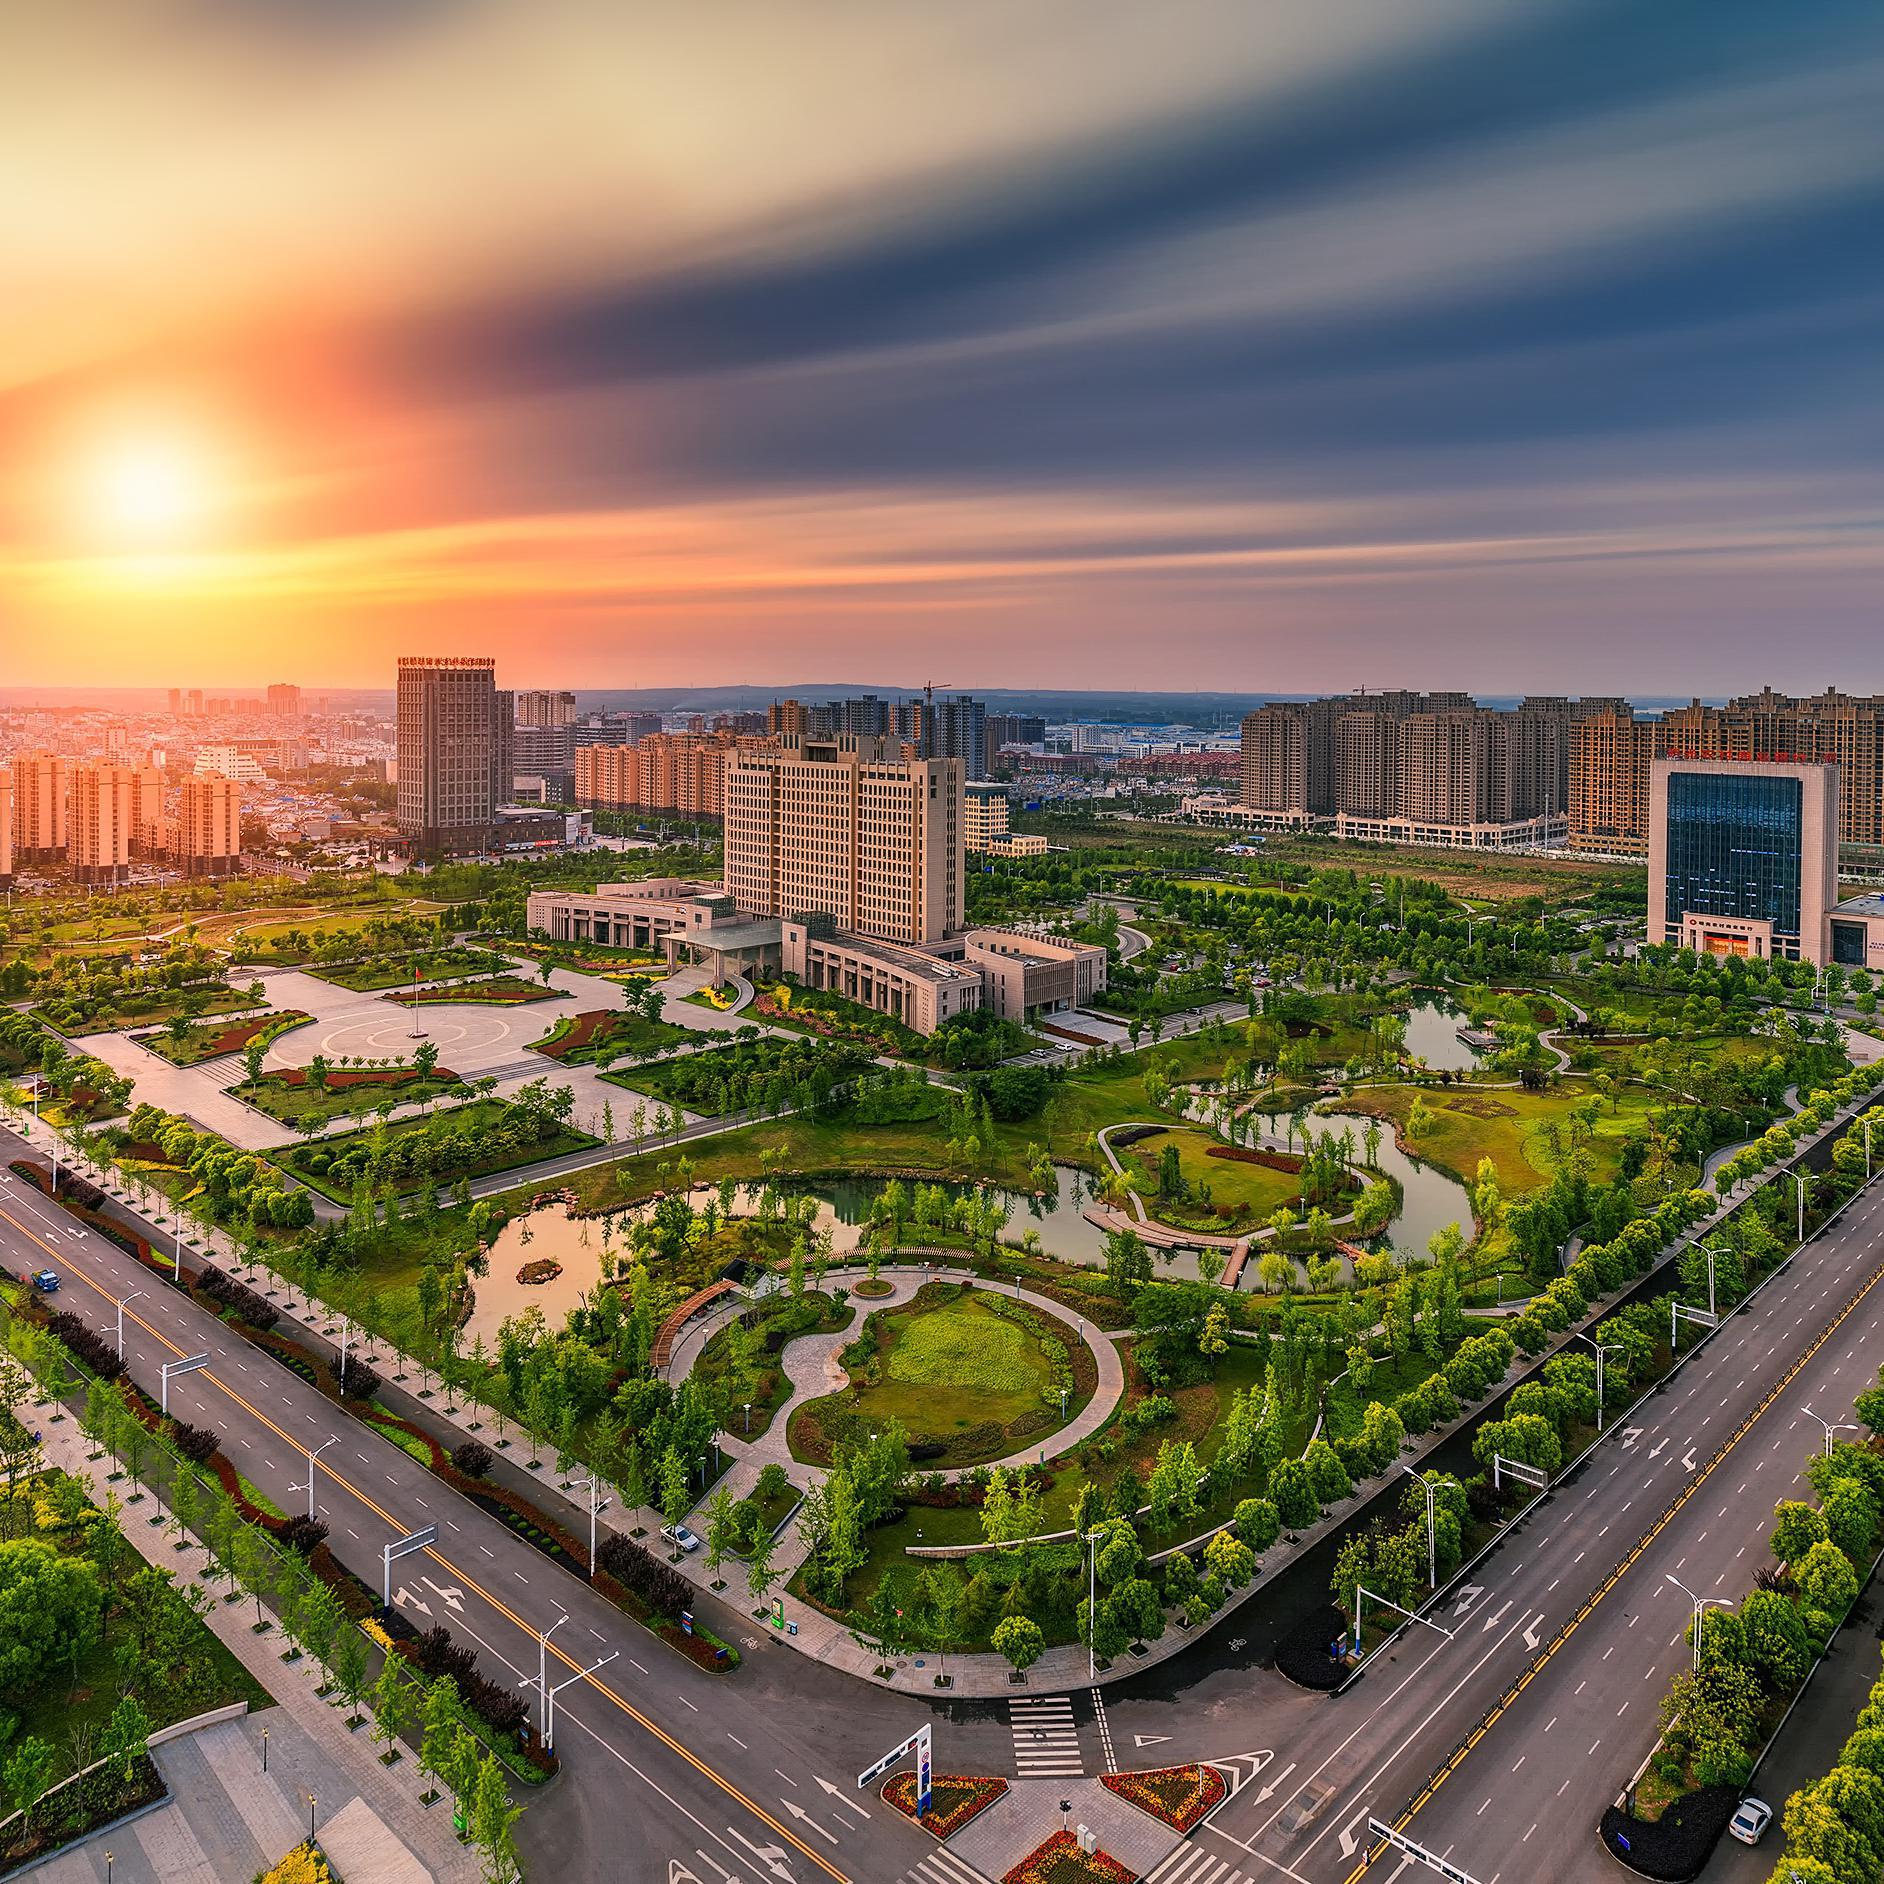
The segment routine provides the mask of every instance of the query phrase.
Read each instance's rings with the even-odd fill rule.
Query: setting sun
[[[176,540],[203,511],[209,498],[207,469],[202,454],[177,438],[151,438],[128,442],[106,453],[93,469],[89,506],[108,532],[146,545]]]

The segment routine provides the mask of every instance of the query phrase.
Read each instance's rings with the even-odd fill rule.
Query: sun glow
[[[174,542],[185,535],[206,509],[209,497],[209,477],[202,455],[181,439],[154,437],[126,441],[106,451],[92,471],[90,505],[101,527],[110,535],[143,547]]]

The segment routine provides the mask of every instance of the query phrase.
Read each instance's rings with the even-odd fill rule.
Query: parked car
[[[31,1278],[32,1286],[41,1293],[50,1294],[58,1291],[60,1284],[60,1277],[54,1272],[47,1269],[34,1273]]]
[[[660,1535],[683,1553],[691,1554],[701,1547],[701,1539],[684,1525],[663,1526]]]
[[[1772,1807],[1761,1799],[1749,1796],[1741,1801],[1729,1824],[1729,1831],[1734,1838],[1748,1846],[1757,1845],[1774,1816]]]

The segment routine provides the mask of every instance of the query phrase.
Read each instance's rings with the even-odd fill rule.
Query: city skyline
[[[1448,677],[1481,693],[1605,689],[1679,694],[1701,648],[1716,692],[1760,685],[1775,643],[1861,691],[1881,562],[1868,408],[1884,137],[1874,108],[1884,24],[1845,5],[1790,18],[1749,6],[1511,10],[1467,0],[1388,17],[1363,6],[1088,10],[749,9],[735,23],[638,18],[598,6],[247,9],[176,0],[160,39],[101,8],[38,14],[11,35],[23,102],[0,133],[10,170],[59,180],[13,245],[0,416],[0,637],[20,683],[248,672],[257,646],[293,649],[304,686],[378,685],[386,649],[492,651],[518,687],[756,683],[881,666],[1012,684],[1309,693]]]

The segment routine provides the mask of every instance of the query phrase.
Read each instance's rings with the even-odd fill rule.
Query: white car
[[[1729,1832],[1738,1841],[1750,1846],[1757,1844],[1773,1818],[1773,1809],[1765,1801],[1749,1796],[1742,1800],[1729,1824]]]
[[[662,1527],[660,1535],[683,1553],[691,1554],[701,1548],[701,1540],[683,1524],[681,1525]]]

